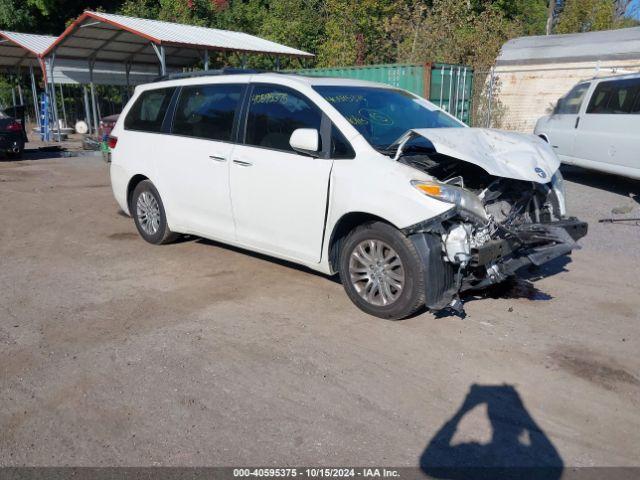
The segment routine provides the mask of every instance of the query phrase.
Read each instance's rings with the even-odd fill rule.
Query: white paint
[[[589,102],[598,85],[612,77],[597,79],[587,82],[589,87],[576,114],[552,114],[538,119],[534,133],[547,139],[562,162],[609,173],[618,174],[640,179],[640,114],[601,114],[587,113]],[[640,74],[633,74],[619,77],[630,79],[635,78],[640,79]]]
[[[415,129],[414,132],[430,141],[439,153],[477,165],[492,175],[497,176],[541,183],[548,183],[561,164],[548,143],[533,135],[489,129],[473,128],[453,129]]]
[[[452,204],[426,196],[411,185],[412,180],[433,181],[430,176],[380,153],[371,147],[353,126],[313,89],[312,85],[323,84],[373,86],[384,88],[379,84],[350,80],[302,77],[273,74],[204,77],[167,81],[138,87],[111,133],[120,140],[112,153],[111,178],[115,197],[122,209],[128,213],[127,186],[132,177],[139,174],[148,177],[156,186],[164,203],[169,225],[173,231],[198,235],[298,263],[326,273],[333,273],[329,260],[329,241],[336,225],[345,214],[368,213],[381,218],[397,228],[404,228],[432,218],[453,208]],[[335,160],[257,147],[168,135],[125,131],[122,125],[131,106],[142,91],[169,86],[221,83],[253,82],[284,85],[298,91],[322,110],[350,142],[356,158]],[[464,128],[417,131],[433,140],[443,152],[477,164],[494,174],[543,182],[533,169],[539,167],[545,168],[548,182],[559,163],[546,143],[531,136]],[[211,160],[210,156],[222,157],[224,161]]]

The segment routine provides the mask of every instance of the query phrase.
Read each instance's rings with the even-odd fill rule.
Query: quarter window
[[[256,85],[253,89],[250,100],[247,121],[245,144],[287,151],[294,152],[289,143],[290,137],[294,130],[301,128],[311,128],[320,130],[322,115],[319,109],[301,94],[285,88],[263,85]]]
[[[125,118],[124,127],[128,130],[135,130],[158,133],[162,131],[162,126],[167,109],[175,89],[173,88],[148,90],[140,95]]]
[[[331,147],[330,158],[335,159],[352,159],[355,157],[355,153],[353,149],[349,143],[340,131],[332,124],[331,135]]]
[[[189,136],[222,141],[231,141],[235,114],[239,104],[243,86],[234,84],[220,84],[218,85],[207,85],[184,87],[180,94],[180,98],[177,105],[172,128],[172,133]]]

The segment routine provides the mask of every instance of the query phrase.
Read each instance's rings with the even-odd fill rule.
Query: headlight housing
[[[460,187],[437,182],[422,181],[418,180],[414,180],[410,183],[422,193],[428,196],[448,203],[455,204],[460,210],[470,213],[483,221],[488,221],[487,213],[481,200],[478,196]]]
[[[565,186],[563,178],[559,168],[552,177],[551,182],[551,186],[555,193],[558,200],[559,208],[561,216],[566,216],[566,205],[565,198],[566,200]]]

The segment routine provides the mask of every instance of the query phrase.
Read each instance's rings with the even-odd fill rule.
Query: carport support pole
[[[41,124],[38,102],[38,99],[36,87],[36,83],[33,68],[33,66],[30,66],[29,69],[31,81],[31,86],[32,94],[34,105],[34,114],[35,114],[38,127],[40,130]]]
[[[163,45],[159,45],[159,46],[154,43],[150,43],[153,48],[157,56],[160,63],[160,75],[165,77],[166,73],[166,60],[165,49]]]
[[[68,126],[67,123],[66,109],[65,104],[65,100],[63,90],[63,84],[61,84],[60,87],[60,93],[62,109],[63,117],[65,125],[66,126]]]
[[[131,62],[127,62],[125,65],[126,86],[126,92],[127,102],[130,98],[130,80]]]
[[[16,70],[17,78],[17,82],[18,96],[20,103],[20,105],[24,105],[24,101],[23,94],[21,86],[22,77],[21,74],[21,68],[19,65]]]
[[[51,57],[50,64],[50,76],[49,74],[51,89],[51,95],[50,95],[54,120],[58,142],[61,142],[61,134],[57,106],[55,87],[54,72],[55,56],[55,52],[53,52]]]
[[[85,119],[88,126],[88,133],[91,134],[93,133],[93,130],[91,118],[91,111],[90,107],[88,90],[86,86],[87,85],[83,85],[83,95],[84,103]]]
[[[93,80],[93,74],[95,62],[93,58],[89,60],[89,68],[90,84],[91,98],[93,118],[94,134],[98,134],[98,117],[96,101],[95,88]]]
[[[205,49],[204,52],[204,59],[203,63],[204,67],[204,71],[209,70],[209,53],[208,49]]]

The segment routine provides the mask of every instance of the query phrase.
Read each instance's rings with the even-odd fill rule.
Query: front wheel
[[[152,182],[148,180],[144,180],[135,187],[131,200],[130,211],[139,233],[143,239],[152,244],[165,244],[173,241],[179,236],[169,229],[163,204],[159,194]]]
[[[383,222],[371,222],[355,228],[346,238],[341,249],[339,267],[341,281],[347,294],[354,304],[366,313],[385,319],[402,319],[414,313],[425,304],[424,268],[413,243],[397,229]]]

